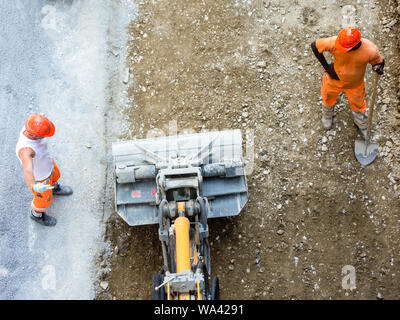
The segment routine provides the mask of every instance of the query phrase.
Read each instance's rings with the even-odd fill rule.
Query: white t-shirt
[[[16,145],[16,154],[22,165],[22,162],[18,155],[20,149],[28,147],[34,150],[35,154],[33,158],[33,173],[35,181],[41,181],[47,179],[51,174],[54,168],[54,164],[51,156],[48,149],[47,138],[35,140],[29,139],[22,133],[26,130],[25,126],[20,132],[18,141]]]

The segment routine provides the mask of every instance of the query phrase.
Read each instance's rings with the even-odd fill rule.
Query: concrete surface
[[[95,293],[93,282],[96,276],[95,258],[105,245],[103,241],[104,227],[103,214],[106,164],[106,156],[104,136],[105,126],[104,114],[107,107],[107,29],[109,16],[108,1],[37,1],[0,1],[0,112],[1,116],[0,129],[0,299],[92,299]],[[28,215],[32,196],[23,178],[23,172],[14,152],[19,130],[30,112],[44,113],[56,125],[56,134],[49,141],[50,149],[61,171],[61,182],[73,186],[74,194],[70,197],[56,198],[47,213],[57,218],[58,224],[53,228],[47,228],[33,222]]]

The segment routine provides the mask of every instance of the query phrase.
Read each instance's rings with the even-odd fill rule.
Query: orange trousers
[[[335,83],[339,82],[331,79],[326,73],[322,78],[321,93],[323,103],[325,107],[329,108],[333,106],[336,102],[338,96],[341,92],[345,92],[348,99],[351,110],[359,112],[364,115],[367,107],[365,97],[366,92],[365,87],[365,83],[363,80],[362,84],[357,87],[348,89],[349,88],[339,88]]]
[[[42,193],[34,192],[31,188],[31,191],[35,196],[31,203],[31,206],[34,211],[39,212],[45,212],[46,209],[51,205],[53,198],[53,190],[48,190]],[[45,179],[39,182],[46,182],[46,184],[50,184],[52,187],[57,182],[60,177],[60,172],[58,167],[54,161],[54,159],[53,158],[54,167],[53,171],[49,178]]]

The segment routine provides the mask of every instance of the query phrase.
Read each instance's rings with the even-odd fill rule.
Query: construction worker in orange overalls
[[[35,221],[45,226],[54,226],[57,222],[55,218],[46,214],[45,211],[52,203],[53,195],[69,195],[73,193],[71,187],[66,186],[62,186],[56,182],[60,177],[60,171],[54,160],[50,155],[47,143],[47,138],[53,136],[55,132],[55,126],[49,119],[42,115],[32,113],[26,121],[24,126],[20,133],[16,148],[16,154],[23,167],[25,180],[31,191],[35,195],[31,203],[30,217]]]
[[[372,69],[382,76],[385,62],[375,44],[368,40],[361,37],[361,33],[357,28],[351,27],[346,27],[336,36],[318,39],[311,44],[312,49],[315,55],[323,67],[325,71],[322,81],[321,92],[323,104],[323,109],[322,124],[325,130],[330,130],[333,124],[334,108],[338,96],[342,91],[346,94],[354,118],[354,122],[363,138],[365,137],[367,127],[368,117],[366,113],[365,86],[364,78],[366,67],[368,63],[372,65]],[[334,63],[328,64],[323,54],[327,51],[332,54],[334,59]]]

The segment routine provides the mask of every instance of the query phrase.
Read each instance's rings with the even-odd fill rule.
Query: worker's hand
[[[340,80],[334,69],[334,64],[332,63],[330,64],[329,64],[327,69],[329,70],[325,70],[329,75],[331,79],[338,80]]]
[[[52,186],[49,184],[40,183],[36,183],[32,185],[32,189],[33,191],[38,193],[42,193],[49,190],[54,189],[54,186]]]
[[[384,69],[385,62],[383,59],[383,62],[378,64],[373,65],[372,67],[373,71],[377,72],[379,75],[383,75],[384,71],[383,69]]]

